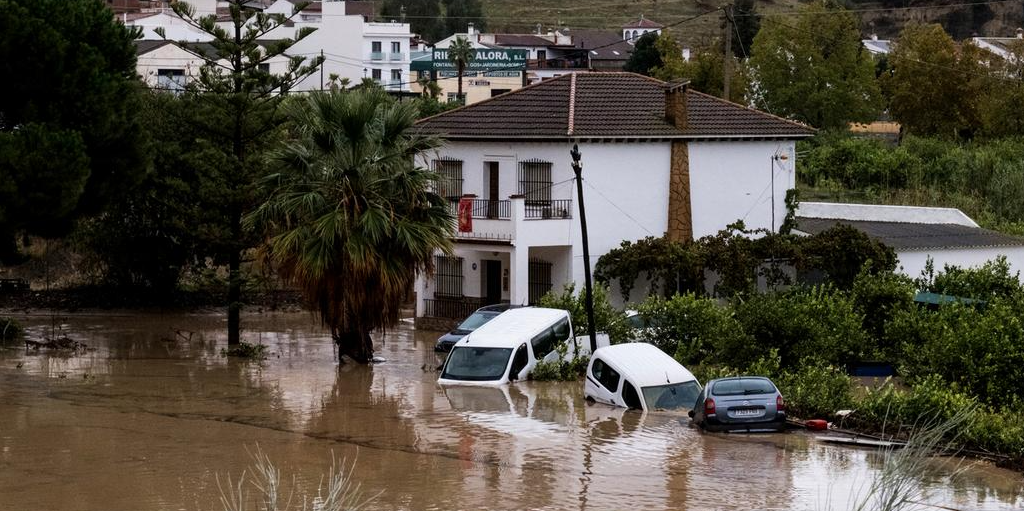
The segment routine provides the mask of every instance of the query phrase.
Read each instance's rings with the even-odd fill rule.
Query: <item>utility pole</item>
[[[575,176],[579,205],[585,279],[585,304],[590,342],[591,354],[597,349],[593,302],[593,291],[591,274],[587,227],[583,195],[581,155],[577,144],[574,144],[570,154],[573,160],[572,166]]]
[[[324,52],[321,48],[320,55],[321,59],[320,66],[320,91],[324,91],[324,63],[326,62],[324,58]]]
[[[734,31],[732,13],[732,6],[731,4],[724,7],[725,22],[724,47],[723,76],[723,94],[722,98],[728,101],[730,98],[730,89],[732,70],[732,52],[731,48],[732,42],[732,35]]]

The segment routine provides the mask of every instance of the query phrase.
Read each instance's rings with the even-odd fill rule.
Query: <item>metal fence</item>
[[[527,204],[525,214],[525,218],[530,219],[567,219],[572,218],[572,199],[559,199],[555,200],[539,201]]]
[[[500,200],[474,199],[472,205],[472,218],[477,219],[487,219],[510,220],[512,215],[511,200]],[[458,215],[458,207],[459,201],[453,201],[451,206],[453,215]]]
[[[538,259],[530,259],[528,267],[528,301],[530,305],[536,304],[540,298],[549,292],[552,287],[551,272],[552,274],[552,263]]]
[[[461,319],[466,317],[485,304],[483,298],[466,297],[459,299],[447,299],[443,298],[425,299],[425,316],[431,317],[457,319]]]

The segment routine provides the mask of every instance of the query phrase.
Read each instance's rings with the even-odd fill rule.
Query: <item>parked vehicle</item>
[[[502,384],[521,379],[526,379],[539,360],[553,361],[562,356],[557,349],[560,345],[566,345],[566,356],[571,356],[576,350],[570,317],[567,311],[558,309],[527,307],[508,310],[465,336],[454,345],[443,366],[438,382],[442,384]],[[584,342],[580,342],[580,353],[587,349]]]
[[[518,306],[514,306],[509,304],[497,304],[481,307],[467,317],[454,329],[438,338],[437,342],[435,346],[435,351],[439,351],[446,352],[451,350],[454,344],[473,331],[505,311]]]
[[[695,425],[709,431],[723,431],[742,430],[749,431],[770,430],[781,431],[785,429],[786,422],[785,401],[778,389],[770,379],[757,376],[744,376],[711,380],[700,394],[690,415]]]
[[[648,343],[636,342],[604,347],[597,349],[591,358],[587,371],[584,391],[587,398],[601,403],[641,410],[691,408],[702,388],[692,373],[658,348]]]

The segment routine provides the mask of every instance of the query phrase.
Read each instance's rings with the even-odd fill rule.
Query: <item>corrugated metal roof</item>
[[[903,250],[937,248],[967,248],[1024,246],[1024,239],[981,228],[954,224],[940,224],[844,220],[801,217],[797,216],[797,229],[808,234],[817,234],[839,224],[849,225],[863,232],[870,237],[896,250]]]

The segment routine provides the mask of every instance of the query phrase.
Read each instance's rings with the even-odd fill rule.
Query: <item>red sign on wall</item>
[[[459,232],[472,232],[472,220],[473,198],[461,198],[458,207],[458,224]]]

